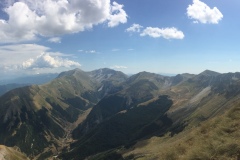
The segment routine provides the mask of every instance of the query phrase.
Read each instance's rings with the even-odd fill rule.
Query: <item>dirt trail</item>
[[[90,113],[91,109],[91,108],[87,110],[83,113],[84,114],[79,115],[78,119],[73,123],[71,123],[65,124],[66,127],[64,128],[66,132],[64,137],[61,140],[61,149],[59,150],[64,150],[62,149],[67,148],[68,151],[70,148],[70,143],[74,142],[73,138],[72,137],[72,132],[78,125],[84,121],[89,113]]]

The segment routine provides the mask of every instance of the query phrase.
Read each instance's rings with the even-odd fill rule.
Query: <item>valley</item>
[[[238,127],[240,88],[240,73],[228,73],[222,74],[208,70],[197,75],[189,74],[180,74],[172,77],[146,72],[140,72],[129,77],[121,72],[105,68],[88,72],[78,69],[62,72],[55,79],[44,84],[27,86],[11,90],[0,97],[0,144],[10,147],[16,147],[30,159],[74,159],[90,159],[94,160],[107,159],[140,159],[219,159],[236,159],[240,153],[240,142],[236,140],[239,133]]]

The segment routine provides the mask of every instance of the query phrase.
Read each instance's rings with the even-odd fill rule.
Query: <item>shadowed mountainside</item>
[[[19,146],[22,152],[26,153],[29,157],[34,157],[43,152],[46,156],[56,154],[62,150],[65,145],[62,143],[62,139],[68,135],[72,124],[88,109],[99,101],[105,93],[101,93],[97,90],[102,86],[101,82],[98,82],[87,73],[82,71],[79,68],[71,71],[61,73],[56,79],[46,84],[40,86],[35,85],[12,90],[0,97],[0,126],[1,130],[0,135],[0,143],[9,146]],[[111,76],[103,78],[104,81],[110,78],[115,79]],[[38,155],[43,159],[45,157]],[[122,74],[124,80],[125,75]]]
[[[233,73],[221,74],[207,70],[197,75],[184,74],[173,77],[166,77],[158,75],[152,73],[142,72],[131,77],[123,84],[124,88],[120,91],[114,94],[107,96],[94,106],[92,110],[84,122],[79,125],[73,132],[74,138],[79,140],[71,146],[72,150],[68,153],[64,154],[63,158],[84,159],[84,157],[104,151],[105,154],[108,149],[124,146],[131,147],[131,143],[153,135],[157,136],[161,136],[165,133],[170,132],[172,136],[177,134],[184,130],[194,126],[213,117],[220,115],[233,106],[233,104],[237,102],[240,94],[240,73]],[[171,107],[166,110],[163,110],[164,120],[159,122],[156,117],[151,120],[151,123],[148,123],[145,117],[141,114],[130,114],[136,109],[142,108],[140,109],[145,112],[141,106],[144,105],[151,108],[161,95],[167,95],[172,102]],[[119,115],[132,115],[130,119],[127,117],[122,116],[125,121],[120,126],[127,126],[129,132],[124,132],[124,128],[115,129],[110,127],[111,126],[117,125],[120,120],[116,121],[116,120]],[[146,121],[145,127],[150,126],[149,128],[139,127],[137,122],[131,119],[132,118],[138,120],[139,117]],[[142,137],[135,133],[141,133],[142,130],[146,130],[151,132],[143,132]],[[119,141],[112,140],[110,135],[116,135],[115,138]],[[155,112],[154,111],[147,113],[154,117]],[[135,139],[130,137],[132,134],[136,136]],[[129,123],[135,127],[128,127]],[[79,153],[79,149],[84,152]],[[167,127],[161,127],[167,124]],[[111,142],[107,143],[109,138]],[[137,128],[137,132],[133,128]],[[155,111],[160,114],[160,111]],[[118,138],[119,132],[121,133]],[[101,157],[102,155],[96,154]]]
[[[187,74],[180,74],[173,77],[162,76],[157,74],[145,72],[141,72],[130,77],[120,72],[105,68],[89,72],[87,72],[77,69],[61,73],[55,80],[43,85],[33,85],[12,90],[0,97],[0,143],[9,146],[18,146],[22,152],[31,158],[40,159],[45,159],[60,154],[60,159],[83,159],[87,157],[90,159],[117,159],[133,159],[137,157],[142,153],[146,159],[152,158],[140,149],[149,146],[141,144],[146,142],[152,144],[152,137],[156,137],[160,147],[161,143],[165,144],[164,139],[169,139],[177,137],[183,133],[187,133],[195,127],[203,123],[210,123],[212,118],[220,116],[231,109],[239,101],[240,93],[240,73],[230,73],[222,74],[207,70],[197,75]]]

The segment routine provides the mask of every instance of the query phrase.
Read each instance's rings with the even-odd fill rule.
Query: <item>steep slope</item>
[[[142,72],[135,75],[134,75],[121,84],[123,88],[122,90],[114,94],[109,94],[111,95],[106,96],[95,106],[93,108],[91,112],[87,118],[86,123],[84,123],[80,126],[74,132],[75,137],[79,137],[79,133],[78,129],[82,131],[79,132],[87,133],[89,129],[91,129],[105,120],[114,115],[117,114],[122,111],[128,110],[132,108],[136,107],[142,103],[158,97],[159,93],[158,95],[159,88],[166,88],[166,83],[167,85],[171,83],[169,77],[165,77],[155,74],[146,72]]]
[[[60,157],[62,159],[83,159],[87,156],[95,154],[99,152],[114,148],[119,147],[123,145],[130,145],[134,144],[137,140],[153,134],[164,134],[171,124],[171,120],[164,113],[172,106],[172,101],[166,96],[162,96],[147,105],[141,105],[130,110],[125,112],[124,111],[114,115],[109,119],[104,121],[92,129],[91,129],[85,134],[75,143],[71,146],[74,148],[69,154],[65,154]]]
[[[45,155],[57,154],[65,145],[62,141],[69,133],[69,129],[71,128],[71,124],[77,120],[81,114],[98,102],[102,95],[98,91],[100,84],[89,76],[89,74],[78,69],[74,70],[62,73],[54,80],[45,85],[37,86],[37,85],[25,87],[13,90],[0,97],[0,143],[9,146],[19,146],[20,149],[29,156],[33,157],[46,151]],[[42,160],[45,157],[39,155]]]
[[[126,81],[128,77],[123,73],[119,71],[117,71],[110,69],[106,68],[102,68],[102,69],[95,70],[90,72],[88,72],[89,76],[94,79],[99,83],[101,84],[98,89],[99,95],[100,93],[102,98],[103,97],[109,94],[115,93],[123,88],[122,83]]]
[[[13,147],[18,146],[28,157],[38,159],[45,159],[56,154],[62,159],[100,159],[132,159],[137,158],[141,153],[147,159],[158,158],[160,154],[153,154],[149,157],[143,150],[149,150],[147,143],[151,146],[157,147],[167,143],[165,140],[171,142],[177,139],[181,139],[181,135],[187,134],[192,130],[205,121],[207,122],[215,117],[221,116],[233,106],[239,102],[240,92],[240,73],[230,73],[222,74],[207,70],[198,75],[184,74],[180,74],[173,77],[168,77],[146,72],[141,72],[128,78],[125,74],[109,69],[101,69],[90,72],[85,72],[79,69],[61,73],[55,80],[43,85],[35,85],[12,90],[0,97],[0,144]],[[173,143],[170,148],[177,144]],[[235,153],[230,156],[237,156]],[[71,132],[75,127],[75,131]]]
[[[236,102],[240,93],[240,73],[232,73],[220,74],[215,72],[205,71],[175,86],[173,86],[168,90],[161,91],[162,94],[165,94],[170,96],[174,103],[168,113],[169,117],[175,122],[180,121],[187,121],[193,124],[193,125],[204,120],[219,114],[223,113],[231,104]]]
[[[66,133],[68,125],[76,120],[80,114],[94,103],[94,101],[87,101],[79,95],[77,97],[68,86],[72,86],[71,81],[63,78],[59,78],[47,85],[39,86],[31,86],[13,90],[4,95],[0,99],[0,128],[2,129],[0,133],[0,143],[9,146],[19,146],[21,150],[29,156],[32,157],[44,152],[44,149],[51,146],[53,152],[55,153],[62,148],[60,140]],[[62,83],[62,85],[55,88],[54,83]],[[85,90],[83,94],[89,90]],[[95,99],[94,95],[91,99]]]
[[[91,77],[97,81],[101,83],[101,82],[105,81],[109,81],[113,83],[114,84],[118,84],[123,82],[126,81],[127,77],[128,76],[123,73],[119,71],[116,71],[111,69],[105,68],[101,68],[103,69],[100,69],[89,72],[88,73],[90,76]]]
[[[172,101],[166,96],[159,94],[159,90],[166,89],[181,82],[184,78],[181,79],[176,82],[175,78],[161,76],[153,73],[141,72],[129,78],[124,82],[122,83],[123,89],[117,93],[109,95],[103,98],[98,104],[94,106],[92,110],[84,122],[75,129],[73,133],[74,138],[81,139],[71,147],[73,148],[77,146],[70,154],[64,155],[65,158],[74,158],[78,159],[104,150],[123,145],[127,145],[134,142],[138,139],[146,137],[155,134],[164,134],[170,126],[172,122],[165,114],[172,105]],[[77,150],[84,150],[85,155],[80,154],[75,157],[74,155],[77,154]],[[105,144],[103,140],[106,133],[109,139]],[[99,141],[99,143],[92,145],[95,141]],[[119,124],[116,129],[114,124]],[[111,130],[111,134],[112,135],[107,134]],[[120,122],[122,118],[124,121]]]
[[[85,121],[74,131],[74,137],[78,139],[78,142],[72,145],[73,150],[69,153],[62,156],[66,159],[69,158],[81,159],[88,155],[90,155],[116,147],[125,146],[134,141],[132,140],[130,135],[135,135],[135,141],[138,141],[145,137],[156,135],[160,136],[164,133],[170,132],[172,136],[177,134],[185,129],[191,128],[206,120],[222,114],[238,101],[240,94],[240,73],[235,73],[219,74],[219,73],[207,70],[197,75],[184,74],[173,77],[166,77],[146,72],[142,72],[131,77],[123,84],[124,88],[117,93],[107,96],[98,103],[92,110]],[[142,116],[143,119],[148,119],[142,115],[144,113],[131,115],[130,113],[138,109],[143,105],[150,107],[154,106],[153,104],[158,101],[161,95],[169,95],[169,100],[172,100],[173,104],[166,110],[164,110],[165,119],[160,122],[152,119],[152,124],[162,124],[160,125],[150,125],[147,120],[146,122],[151,129],[147,128],[147,132],[138,137],[136,132],[132,128],[128,126],[130,124],[139,129],[138,133],[146,129],[139,127],[137,123],[133,120],[128,121],[129,117],[121,117],[125,120],[122,124],[120,119],[116,120],[119,115],[130,115],[137,119]],[[119,127],[115,129],[111,127],[119,123],[123,126],[127,126],[128,130],[126,132],[124,127]],[[107,134],[111,129],[111,134],[116,135],[120,140],[111,139],[111,135]],[[147,114],[154,116],[155,112],[150,112]],[[109,137],[112,143],[107,143]],[[83,150],[84,154],[78,152],[79,150]],[[122,135],[118,137],[120,131]],[[128,139],[123,138],[125,135]],[[166,127],[161,127],[167,124]],[[106,140],[100,142],[102,139]],[[143,108],[141,110],[145,112]],[[100,144],[106,144],[103,146]]]
[[[240,119],[240,106],[239,102],[231,106],[229,110],[225,113],[212,119],[206,121],[202,123],[198,126],[185,131],[173,137],[166,135],[163,137],[153,137],[150,139],[140,142],[130,149],[121,152],[120,155],[122,154],[125,159],[131,158],[132,159],[155,159],[164,160],[168,159],[181,160],[204,159],[208,159],[229,160],[236,159],[236,160],[240,158],[240,143],[239,139],[240,133],[240,127],[239,123]]]
[[[168,93],[173,100],[174,104],[168,112],[168,116],[173,122],[173,128],[169,134],[167,134],[163,137],[154,137],[140,142],[128,150],[115,154],[122,155],[127,159],[175,159],[183,160],[188,159],[240,159],[240,142],[238,141],[239,131],[239,115],[240,79],[240,73],[231,73],[221,74],[209,71],[204,71],[204,72],[178,85],[173,87],[168,91],[164,91],[164,93]]]

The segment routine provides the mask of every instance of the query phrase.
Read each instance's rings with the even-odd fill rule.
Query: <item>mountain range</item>
[[[53,80],[45,84],[28,86],[11,90],[0,97],[0,144],[10,147],[18,147],[20,151],[31,159],[45,159],[53,157],[60,159],[153,159],[193,159],[197,157],[208,159],[234,159],[240,155],[240,143],[231,139],[231,137],[236,138],[239,133],[237,120],[239,113],[240,81],[240,73],[229,73],[221,74],[213,71],[207,70],[197,75],[189,74],[180,74],[171,77],[147,72],[141,72],[129,77],[121,72],[105,68],[88,72],[77,69],[61,73]],[[214,150],[207,150],[203,144],[199,143],[193,135],[193,133],[202,138],[204,133],[212,144],[206,147],[216,148],[221,140],[221,145],[227,144],[230,149]],[[217,132],[225,132],[214,137],[210,136]],[[225,125],[225,131],[217,128]],[[219,119],[223,119],[227,124],[220,123]],[[166,153],[156,148],[163,149],[166,147]],[[228,137],[225,144],[223,135]],[[178,144],[185,144],[177,149]],[[190,141],[187,137],[193,137]],[[215,125],[217,129],[211,127]]]

